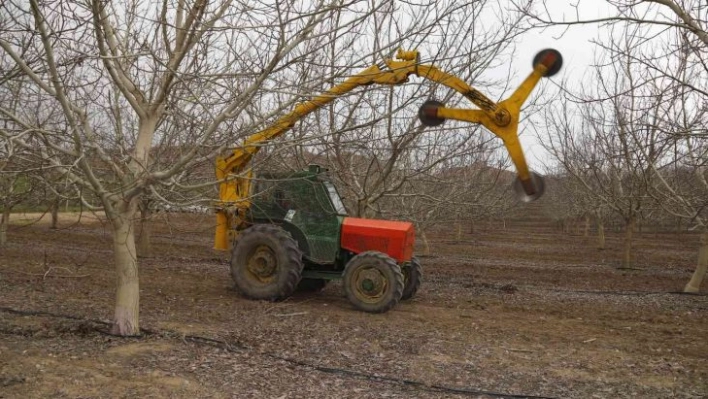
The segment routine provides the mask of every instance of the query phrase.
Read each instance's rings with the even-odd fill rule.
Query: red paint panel
[[[415,233],[413,223],[407,222],[354,218],[348,217],[343,219],[341,237],[341,247],[352,252],[357,253],[374,250],[386,253],[398,262],[406,262],[410,260],[413,254],[413,250],[415,239]]]

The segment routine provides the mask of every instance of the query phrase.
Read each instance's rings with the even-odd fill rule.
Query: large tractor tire
[[[417,257],[413,257],[410,262],[403,267],[402,271],[404,278],[404,287],[401,300],[407,300],[413,298],[416,294],[422,282],[422,265]]]
[[[383,313],[394,307],[401,299],[404,287],[404,277],[398,264],[388,255],[375,251],[368,251],[357,255],[348,262],[344,270],[343,283],[347,298],[354,306],[360,310],[372,313]]]
[[[325,288],[329,281],[325,279],[309,278],[303,278],[297,286],[296,291],[301,292],[320,292]]]
[[[289,297],[295,290],[301,278],[303,268],[302,255],[295,240],[284,230],[276,225],[255,225],[243,231],[233,249],[231,260],[231,274],[236,286],[244,296],[254,299],[269,300],[279,300]]]

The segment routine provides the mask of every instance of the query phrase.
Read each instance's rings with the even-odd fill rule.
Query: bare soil
[[[708,398],[708,298],[705,285],[700,295],[680,295],[695,266],[698,237],[687,233],[638,233],[635,268],[621,269],[621,233],[608,232],[607,250],[596,250],[593,237],[562,233],[540,219],[532,223],[510,222],[504,229],[486,225],[457,239],[453,234],[431,234],[433,255],[422,259],[426,278],[418,295],[385,314],[375,315],[355,311],[336,282],[318,294],[300,294],[280,303],[244,300],[232,287],[228,271],[228,255],[211,250],[213,219],[208,215],[160,215],[154,228],[153,251],[140,258],[142,337],[121,338],[104,334],[113,311],[114,279],[109,228],[99,216],[62,215],[60,230],[50,230],[45,222],[15,216],[8,235],[9,245],[0,252],[0,398],[345,398],[530,397],[559,398]]]

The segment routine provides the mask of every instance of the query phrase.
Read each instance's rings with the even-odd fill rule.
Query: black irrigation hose
[[[314,369],[321,372],[335,374],[346,375],[376,381],[388,382],[401,384],[423,389],[430,390],[469,395],[482,395],[495,398],[505,398],[520,399],[524,398],[533,399],[556,399],[551,397],[543,396],[528,395],[508,394],[463,387],[453,387],[434,384],[430,385],[419,381],[393,377],[377,375],[339,368],[322,366],[312,364],[294,359],[287,358],[272,354],[265,354],[274,359],[285,361],[297,365]]]
[[[80,321],[88,321],[104,325],[110,325],[110,323],[104,321],[93,319],[88,319],[83,317],[67,314],[49,312],[45,311],[25,310],[17,310],[12,308],[4,307],[0,307],[0,311],[8,313],[20,315],[25,316],[46,316],[51,317],[68,319]]]
[[[401,384],[421,389],[445,392],[457,394],[483,396],[494,398],[523,399],[558,399],[553,397],[517,394],[509,394],[464,387],[454,387],[434,384],[430,385],[420,381],[394,377],[378,375],[334,367],[323,366],[285,357],[271,353],[262,353],[262,355],[298,366],[305,367],[325,373],[341,375],[381,382]],[[226,341],[195,335],[178,335],[185,341],[189,341],[197,344],[206,345],[226,350],[230,352],[248,351],[253,349],[239,343],[230,343]],[[79,321],[96,323],[102,325],[111,325],[108,322],[66,314],[54,313],[45,311],[25,310],[20,310],[7,307],[0,307],[0,311],[23,316],[43,316],[68,319]],[[140,331],[146,335],[156,335],[168,338],[174,338],[176,334],[169,332],[162,332],[141,327]],[[97,329],[96,332],[121,338],[139,338],[143,336],[120,336]]]
[[[545,290],[548,291],[555,292],[589,294],[602,295],[636,296],[665,295],[669,294],[672,295],[681,295],[688,296],[703,297],[708,296],[708,294],[704,293],[688,293],[680,291],[604,291],[582,290],[572,290],[556,289],[550,288]]]
[[[546,288],[539,286],[530,286],[536,289],[545,291],[567,293],[591,294],[598,295],[638,296],[661,295],[678,295],[698,297],[704,297],[708,296],[708,293],[689,293],[681,291],[604,291],[582,290],[569,290],[553,288]],[[433,279],[433,282],[440,283],[446,283],[456,285],[464,285],[469,284],[469,287],[465,286],[465,288],[479,288],[497,291],[503,291],[503,286],[494,287],[492,286],[476,285],[470,282],[453,280],[448,281],[444,278],[440,278],[438,279]],[[513,286],[519,289],[519,287]]]

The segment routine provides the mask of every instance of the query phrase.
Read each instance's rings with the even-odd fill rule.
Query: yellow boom
[[[482,124],[493,133],[502,139],[516,167],[519,180],[525,192],[530,195],[534,194],[536,189],[518,139],[518,127],[520,108],[540,79],[554,69],[554,74],[560,66],[560,54],[553,50],[547,50],[535,65],[532,72],[508,99],[495,103],[483,94],[455,76],[442,71],[431,65],[419,65],[419,52],[400,50],[395,58],[384,61],[387,69],[382,69],[378,66],[372,66],[351,77],[311,100],[299,104],[289,113],[280,118],[271,126],[247,138],[243,145],[235,149],[229,156],[217,158],[216,175],[220,183],[219,201],[217,205],[217,222],[214,249],[227,250],[232,239],[233,229],[240,227],[244,220],[246,210],[250,207],[249,191],[251,172],[246,169],[251,159],[259,150],[263,144],[286,133],[298,120],[358,87],[372,84],[397,85],[407,82],[410,75],[415,75],[444,85],[462,94],[480,109],[454,109],[441,107],[421,107],[421,118],[426,117],[438,120],[450,119]]]

